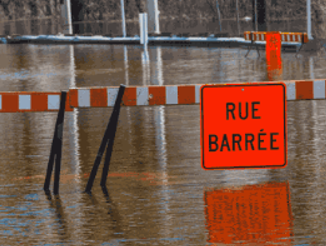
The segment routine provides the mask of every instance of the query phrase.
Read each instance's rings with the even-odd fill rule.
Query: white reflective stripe
[[[79,89],[78,92],[78,107],[90,107],[90,90],[88,89]]]
[[[299,42],[301,42],[301,35],[297,35],[298,37]]]
[[[284,34],[282,34],[282,41],[284,41]]]
[[[54,110],[59,109],[60,105],[60,95],[48,95],[48,100],[47,104],[48,102],[47,108],[50,110]]]
[[[250,37],[248,32],[246,35],[246,39],[249,40],[250,40]]]
[[[200,91],[201,85],[195,85],[195,101],[196,103],[200,103]]]
[[[19,95],[19,109],[23,109],[30,110],[31,108],[31,96],[29,95]]]
[[[264,34],[261,34],[261,41],[264,41]]]
[[[178,87],[176,86],[166,86],[166,104],[178,104]]]
[[[292,36],[293,40],[294,43],[296,41],[294,33]]]
[[[0,95],[0,110],[2,110],[2,95]]]
[[[256,34],[256,39],[258,42],[259,38],[259,34]]]
[[[290,36],[291,35],[287,34],[287,42],[291,41],[290,40]]]
[[[109,106],[114,106],[116,99],[118,94],[119,88],[107,88],[107,97],[108,101],[107,104]]]
[[[290,82],[286,83],[285,83],[287,87],[287,100],[294,100],[296,99],[296,95],[295,82],[289,83]]]
[[[315,80],[313,83],[313,89],[314,95],[314,99],[325,99],[325,80]]]
[[[148,100],[148,87],[137,87],[137,96],[136,101],[137,99],[137,105],[149,105]]]

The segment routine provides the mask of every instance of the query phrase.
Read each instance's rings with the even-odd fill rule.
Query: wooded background
[[[7,35],[18,34],[22,35],[57,34],[62,31],[62,19],[60,13],[60,0],[0,0],[0,22],[4,23],[1,33]],[[171,32],[175,33],[186,32],[195,32],[205,30],[212,33],[219,32],[218,15],[216,4],[216,0],[158,0],[160,15],[160,24],[162,32]],[[80,34],[97,35],[121,35],[121,17],[120,0],[71,0],[72,8],[72,21],[79,24],[73,25],[74,33]],[[306,0],[266,0],[266,22],[273,21],[292,21],[290,26],[284,22],[285,28],[277,27],[283,31],[305,31],[306,27],[304,23],[306,20]],[[326,0],[311,0],[312,32],[315,37],[326,39]],[[125,12],[127,23],[127,31],[128,35],[134,35],[139,34],[138,19],[139,13],[145,11],[145,0],[125,0]],[[218,0],[222,20],[236,20],[236,0]],[[238,0],[240,20],[247,16],[252,17],[253,5],[253,0]],[[231,35],[238,35],[236,26],[228,26],[228,23],[224,22],[223,32],[227,32]],[[254,30],[250,23],[242,20],[242,31],[247,30]],[[187,28],[187,26],[193,26],[197,23],[203,24],[195,30]],[[300,22],[298,28],[293,27]]]
[[[0,0],[0,20],[13,20],[50,17],[60,18],[60,0]],[[216,0],[158,0],[160,14],[160,18],[206,19],[217,19]],[[87,21],[100,20],[121,20],[120,0],[72,0],[72,7],[79,12],[79,20]],[[266,0],[266,16],[267,20],[276,20],[299,19],[306,18],[306,0]],[[138,19],[138,15],[144,6],[143,0],[125,0],[125,10],[127,19]],[[222,19],[233,19],[236,15],[235,0],[218,0]],[[240,17],[251,16],[252,10],[252,0],[238,0]],[[322,18],[324,14],[321,7],[322,5],[326,5],[325,1],[319,0],[312,0],[312,16],[313,20]]]

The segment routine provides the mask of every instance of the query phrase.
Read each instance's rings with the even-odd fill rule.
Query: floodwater
[[[83,193],[110,115],[113,108],[77,109],[65,114],[60,190],[59,196],[46,196],[43,190],[44,178],[50,151],[57,113],[0,113],[0,238],[1,245],[229,245],[326,245],[326,201],[325,159],[326,143],[326,100],[321,100],[288,102],[288,165],[285,169],[269,170],[243,170],[205,171],[201,168],[200,151],[200,117],[199,105],[122,107],[119,119],[107,183],[108,194],[103,193],[99,185],[102,165],[99,170],[91,195]],[[76,45],[22,45],[0,45],[0,75],[1,91],[51,91],[66,90],[71,86],[149,85],[192,84],[261,81],[267,80],[266,62],[262,51],[259,59],[255,50],[245,58],[246,50],[240,49],[182,47],[149,47],[147,59],[140,46]],[[283,80],[315,79],[326,78],[325,63],[325,54],[302,54],[295,58],[295,53],[283,53]]]

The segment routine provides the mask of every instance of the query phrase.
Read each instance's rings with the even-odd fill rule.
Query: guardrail
[[[47,111],[58,111],[60,106],[60,102],[61,92],[25,92],[0,92],[0,113],[9,112],[26,112]],[[65,109],[67,111],[72,111],[72,109],[67,102]],[[67,93],[67,100],[69,103],[69,93]]]

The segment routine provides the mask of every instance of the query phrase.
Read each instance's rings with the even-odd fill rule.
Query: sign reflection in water
[[[274,245],[275,243],[285,245],[291,245],[292,228],[293,226],[292,222],[293,220],[290,202],[290,194],[288,181],[283,183],[269,183],[262,185],[251,185],[245,186],[240,189],[228,190],[230,189],[212,190],[204,191],[204,199],[206,207],[205,211],[206,221],[206,228],[208,231],[208,237],[207,242],[212,243],[219,243],[230,244],[239,242],[252,245]]]

